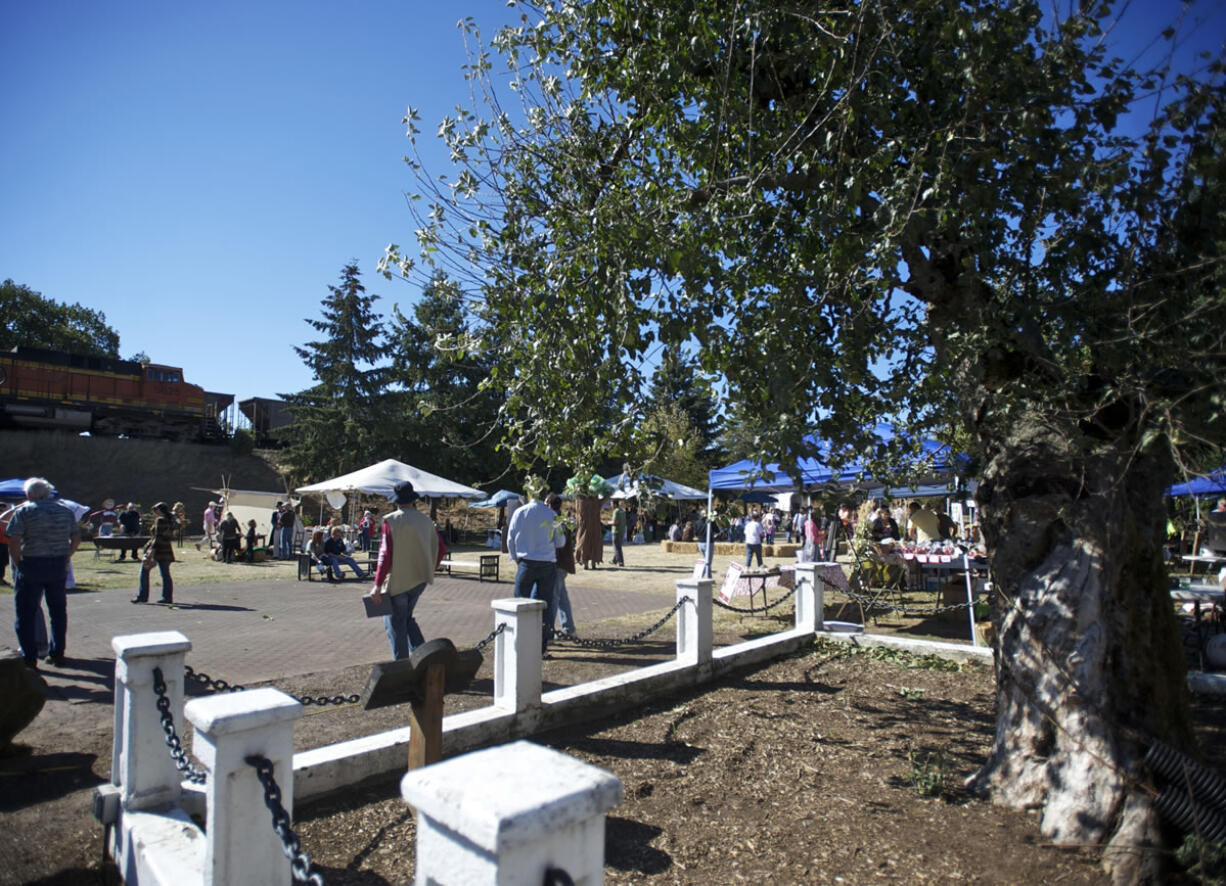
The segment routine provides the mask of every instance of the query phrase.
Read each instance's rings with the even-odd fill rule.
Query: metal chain
[[[949,612],[966,609],[974,605],[975,601],[971,600],[927,608],[917,608],[894,604],[859,594],[849,589],[838,588],[838,591],[857,603],[869,609],[874,609],[886,612],[895,612],[910,617],[929,617]]]
[[[299,838],[290,827],[290,817],[281,801],[281,792],[276,782],[272,762],[265,757],[258,755],[246,756],[244,761],[256,768],[256,774],[264,789],[264,801],[272,816],[273,829],[282,843],[283,852],[291,861],[291,871],[295,882],[311,883],[315,886],[324,886],[325,881],[321,873],[315,870],[309,856],[302,850]]]
[[[203,672],[195,672],[190,665],[185,665],[185,679],[193,681],[208,691],[217,692],[234,692],[243,691],[247,688],[240,684],[231,684],[223,680],[215,680]],[[306,706],[316,706],[354,704],[360,702],[360,695],[355,693],[350,695],[316,696],[295,696],[296,700]]]
[[[178,770],[184,774],[185,779],[195,784],[204,784],[207,779],[207,772],[192,767],[182,746],[181,741],[176,732],[173,717],[170,711],[170,702],[166,693],[167,687],[160,668],[154,668],[152,673],[154,679],[153,688],[156,695],[156,706],[160,714],[160,721],[166,736],[166,743],[170,750],[170,754]]]
[[[498,625],[487,637],[475,645],[474,649],[479,652],[480,651],[506,629],[508,623],[504,622]]]
[[[766,613],[790,599],[796,592],[797,588],[793,587],[788,593],[774,602],[760,607],[752,607],[747,609],[732,606],[722,601],[717,597],[713,599],[714,605],[726,610],[739,613],[746,614]]]
[[[637,643],[661,627],[687,602],[693,602],[692,598],[687,595],[680,598],[672,608],[660,619],[653,625],[638,633],[628,637],[603,640],[596,639],[580,638],[572,632],[562,633],[558,632],[553,635],[555,639],[563,639],[585,648],[612,648]]]

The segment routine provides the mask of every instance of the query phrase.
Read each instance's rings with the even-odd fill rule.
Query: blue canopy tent
[[[798,458],[791,474],[782,470],[779,463],[762,464],[748,459],[709,472],[708,514],[713,506],[713,496],[716,491],[747,491],[751,493],[782,493],[799,491],[825,486],[861,486],[883,489],[885,485],[874,480],[862,461],[854,460],[835,470],[818,457]],[[965,463],[965,457],[951,452],[949,446],[934,440],[924,440],[917,460],[930,472],[937,475],[954,473]],[[887,443],[899,435],[892,424],[879,422],[874,429],[874,434],[880,443]],[[824,457],[828,457],[832,447],[830,442],[809,436],[804,441]],[[947,488],[946,484],[913,487],[916,492]],[[707,562],[709,575],[712,547],[708,544]],[[931,494],[953,494],[951,490]],[[711,527],[708,522],[708,542]]]
[[[836,471],[819,458],[806,457],[797,459],[792,475],[782,470],[779,463],[762,464],[751,460],[745,460],[709,472],[709,487],[711,491],[728,490],[748,490],[779,493],[790,492],[823,485],[848,485],[858,483],[881,486],[873,480],[861,461],[853,460]],[[952,453],[947,445],[934,440],[925,440],[918,460],[934,473],[943,474],[956,471],[964,459]],[[898,436],[892,425],[881,422],[873,430],[880,443],[886,443]],[[809,436],[805,441],[823,455],[828,455],[831,450],[830,442]]]
[[[1211,495],[1226,495],[1226,465],[1202,477],[1198,477],[1183,483],[1173,485],[1164,492],[1167,497]]]

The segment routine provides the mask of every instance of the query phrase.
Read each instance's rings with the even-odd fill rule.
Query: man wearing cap
[[[414,607],[428,584],[432,584],[438,557],[438,535],[430,518],[411,506],[419,498],[411,483],[406,481],[394,487],[394,499],[399,508],[384,517],[382,526],[381,539],[373,586],[369,596],[376,603],[382,603],[384,596],[390,599],[392,613],[384,617],[385,628],[394,660],[406,659],[415,648],[426,641],[413,615]]]
[[[69,563],[80,542],[82,532],[72,512],[52,501],[52,485],[43,478],[29,478],[23,486],[27,501],[12,512],[7,531],[9,549],[14,575],[14,597],[17,636],[24,660],[29,667],[37,668],[36,619],[41,618],[40,607],[45,595],[50,616],[51,632],[47,661],[61,667],[65,662],[67,615],[66,580]]]
[[[557,557],[556,551],[565,544],[565,532],[555,524],[556,513],[538,497],[533,497],[529,503],[515,511],[509,524],[507,536],[508,555],[518,565],[515,581],[515,596],[543,600],[547,607],[542,612],[542,656],[545,656],[551,628],[545,621],[556,583]],[[536,494],[543,497],[549,493],[549,489],[542,489]]]

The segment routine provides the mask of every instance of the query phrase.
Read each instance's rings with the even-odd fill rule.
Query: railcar
[[[204,389],[185,382],[181,368],[21,346],[0,354],[0,426],[60,429],[102,436],[120,436],[187,440],[202,439],[206,432]]]

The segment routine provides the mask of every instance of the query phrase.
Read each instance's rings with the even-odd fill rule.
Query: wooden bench
[[[488,578],[495,582],[499,582],[500,556],[495,554],[480,555],[478,560],[462,559],[453,559],[449,552],[440,563],[437,571],[445,572],[449,575],[455,574],[453,570],[475,571],[482,582]]]

